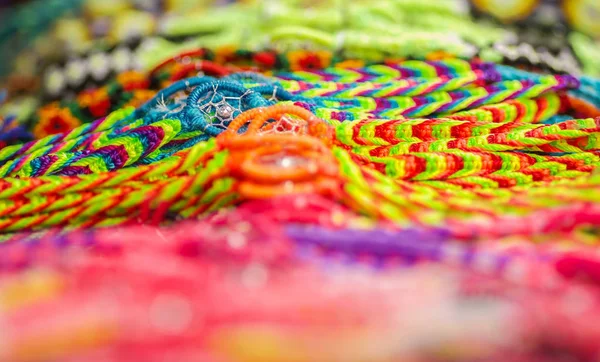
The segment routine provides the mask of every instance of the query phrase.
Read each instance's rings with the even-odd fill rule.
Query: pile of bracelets
[[[10,11],[12,18],[0,26],[0,49],[16,48],[2,66],[0,101],[0,362],[108,361],[305,362],[594,361],[600,357],[600,117],[600,45],[591,1],[397,0],[377,1],[302,0],[262,1],[69,1],[41,14],[39,0]],[[13,28],[24,26],[24,37],[5,42]]]

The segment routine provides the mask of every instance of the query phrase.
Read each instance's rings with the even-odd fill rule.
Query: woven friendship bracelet
[[[261,168],[255,168],[259,166],[257,165],[246,169],[244,161],[232,161],[234,165],[238,165],[242,167],[243,173],[246,177],[250,177],[255,179],[256,181],[244,181],[236,187],[238,193],[240,193],[246,197],[255,198],[262,198],[268,195],[274,195],[278,194],[283,191],[290,192],[306,192],[310,190],[316,191],[320,193],[324,192],[329,193],[335,190],[336,186],[333,185],[341,181],[335,181],[332,178],[331,181],[327,181],[327,178],[324,179],[320,182],[312,183],[314,182],[303,184],[302,179],[310,175],[314,175],[324,171],[327,168],[320,168],[325,167],[324,165],[313,169],[314,165],[308,168],[301,168],[291,173],[286,173],[275,178],[275,172],[281,172],[279,171],[274,171],[279,168],[274,168],[272,172],[268,167],[262,171],[257,171],[263,167],[262,165]],[[205,180],[206,175],[212,174],[212,177],[216,177],[216,175],[223,175],[220,173],[215,174],[215,170],[210,167],[203,171],[196,176],[191,177],[185,177],[181,179],[182,184],[173,180],[168,181],[168,183],[162,182],[151,184],[145,183],[145,186],[139,185],[143,187],[126,198],[131,201],[127,201],[116,209],[115,208],[116,204],[107,203],[107,206],[111,204],[111,209],[109,214],[106,216],[111,215],[109,219],[108,223],[116,222],[120,223],[126,221],[126,219],[120,219],[118,215],[120,215],[119,209],[126,210],[129,209],[129,202],[138,202],[144,200],[135,195],[140,195],[144,194],[149,195],[155,195],[154,198],[156,200],[151,203],[154,205],[160,205],[162,201],[160,201],[162,197],[158,196],[170,189],[177,189],[187,182],[191,182],[189,186],[196,184],[198,188],[201,185],[196,183],[201,180]],[[114,189],[112,190],[95,195],[94,193],[90,193],[87,200],[81,198],[81,195],[74,198],[69,196],[66,194],[60,198],[63,201],[55,206],[48,211],[58,208],[62,208],[65,206],[57,206],[63,203],[67,208],[71,207],[68,205],[81,205],[72,210],[67,209],[63,212],[55,213],[57,212],[52,212],[48,216],[44,216],[43,219],[38,219],[41,224],[35,223],[33,216],[23,218],[23,219],[17,224],[19,228],[23,227],[20,225],[29,225],[35,228],[46,226],[52,226],[55,221],[51,220],[59,220],[59,215],[64,215],[64,212],[70,212],[83,213],[82,215],[88,220],[88,225],[92,225],[89,222],[93,222],[88,218],[92,215],[88,213],[95,209],[90,209],[84,205],[90,205],[96,204],[96,200],[104,199],[106,202],[108,194],[112,198],[117,197],[121,197],[119,192],[114,193]],[[352,178],[345,182],[352,180],[352,184],[356,184],[356,186],[349,187],[351,185],[345,186],[346,192],[351,192],[350,196],[351,200],[356,197],[361,193],[364,193],[365,196],[372,195],[368,197],[373,198],[373,197],[377,198],[382,197],[386,198],[392,196],[391,190],[386,191],[382,194],[379,193],[384,190],[373,193],[372,191],[368,192],[363,186],[359,186],[361,183],[360,179],[366,180],[371,178],[376,175],[365,170],[361,172],[368,172],[357,179],[356,178],[358,170],[352,171],[352,167],[349,166],[351,165],[346,163],[350,161],[350,159],[348,156],[344,156],[344,152],[340,149],[337,151],[335,151],[337,162],[343,162],[340,166],[343,171],[342,175],[346,175],[347,178],[351,174],[353,175]],[[398,209],[398,206],[394,206],[395,201],[390,200],[388,201],[376,201],[374,200],[366,203],[366,199],[359,201],[355,199],[357,201],[351,201],[349,206],[353,208],[358,208],[363,211],[375,215],[379,215],[399,221],[408,216],[405,211],[399,211],[402,209]],[[180,201],[175,201],[180,197],[186,197],[184,193],[178,193],[174,195],[176,199],[169,198],[163,201],[166,202],[174,206],[170,208],[170,212],[181,212],[184,217],[187,217],[198,214],[198,212],[203,212],[203,210],[207,210],[205,205],[199,208],[195,207],[186,211],[184,204],[189,204],[190,201],[184,202],[183,199]],[[224,202],[230,197],[226,195],[229,195],[235,198],[235,193],[231,194],[226,190],[230,190],[231,184],[227,186],[228,181],[224,183],[218,182],[211,188],[215,191],[209,191],[212,189],[209,187],[207,196],[194,196],[191,200],[203,200],[210,202],[209,200],[213,200],[215,196],[209,196],[211,192],[219,192],[224,193],[223,198],[218,198],[215,200],[222,200],[218,202]],[[263,122],[268,121],[269,118],[276,117],[275,114],[284,114],[293,110],[294,114],[302,115],[310,120],[310,115],[303,113],[304,111],[301,109],[295,112],[293,108],[282,106],[281,110],[275,112],[281,112],[279,113],[273,113],[272,117],[268,112],[256,119],[257,124],[263,124]],[[265,188],[265,186],[260,186],[254,182],[259,180],[264,180],[260,182],[266,181],[270,183],[276,180],[282,180],[278,182],[283,182],[288,177],[292,178],[286,180],[296,180],[293,188],[286,187],[288,188],[279,189],[277,183],[273,184],[270,188]],[[244,123],[246,119],[250,120],[263,113],[258,108],[258,113],[253,111],[249,111],[248,116],[241,117],[239,122],[234,122],[235,126],[232,123],[232,127],[239,127]],[[36,201],[35,196],[34,199],[30,199],[31,201],[24,203],[25,209],[21,208],[22,212],[28,213],[26,210],[31,207],[37,207],[33,205],[41,205],[48,202],[43,200],[50,200],[45,197]],[[453,196],[446,202],[453,210],[452,201],[452,197],[458,202],[459,199],[468,196],[472,203],[474,201],[473,197],[477,197],[477,193],[467,196],[470,194],[464,194],[464,191],[462,191]],[[389,205],[381,211],[375,211],[374,205],[372,204],[373,202],[380,203],[380,202],[384,205]],[[395,184],[390,181],[385,181],[383,180],[377,181],[380,176],[377,177],[370,182],[375,182],[374,186],[375,185],[380,182],[387,183],[391,186]],[[325,134],[321,133],[322,131],[313,130],[309,127],[303,132],[321,134],[326,137],[326,132]],[[253,138],[252,137],[257,137],[250,134],[244,137],[251,137],[247,140],[251,143],[249,143],[243,147],[252,147],[255,141],[251,141]],[[256,141],[263,143],[267,142],[267,135],[259,135]],[[5,220],[8,224],[4,225],[11,225],[8,230],[14,229],[14,221],[10,218],[6,218]],[[483,206],[483,205],[476,207],[476,202],[469,209],[471,211],[463,210],[463,212],[472,212],[477,210],[481,211],[482,210],[477,208]],[[255,132],[256,126],[249,125],[246,132]],[[223,138],[225,139],[227,144],[237,138],[228,137]],[[266,128],[272,131],[267,132],[275,131],[276,133],[278,129],[277,125],[273,127]],[[575,198],[571,200],[579,200],[578,197],[579,193],[571,193]],[[215,158],[213,163],[215,166],[223,161],[216,161],[220,158]],[[246,157],[250,157],[249,160],[256,158],[256,156],[252,153]],[[135,184],[132,184],[133,189],[127,188],[125,190],[135,190],[136,188]],[[437,192],[432,190],[427,185],[427,192]],[[77,219],[71,219],[71,223],[77,224]],[[183,187],[183,189],[196,190],[195,188]],[[266,151],[265,149],[266,155],[270,154],[274,150]],[[552,198],[555,193],[551,193],[546,196]],[[236,140],[236,141],[230,145],[236,145],[240,142]],[[327,174],[321,175],[330,178],[335,175],[331,173],[331,176],[325,176]],[[29,193],[35,193],[35,191],[29,189]],[[17,210],[12,207],[5,210]],[[57,216],[48,218],[49,216],[54,214]],[[314,152],[320,149],[325,150],[321,148],[316,148]],[[501,193],[497,196],[503,197]],[[275,142],[276,138],[273,138],[273,142]],[[248,168],[252,163],[248,163]],[[208,211],[212,207],[208,206]],[[162,188],[167,186],[169,184],[168,188]],[[488,194],[488,197],[492,195],[494,194]],[[535,207],[533,204],[529,207]],[[327,172],[331,172],[334,170],[326,171]],[[438,212],[442,210],[443,209],[438,209]],[[239,146],[234,146],[239,148],[242,144]],[[215,180],[211,178],[207,180]],[[450,192],[451,191],[446,191],[443,193]],[[541,198],[541,194],[537,196]],[[180,209],[180,207],[184,207],[184,209]],[[245,148],[241,148],[240,150],[246,149]],[[421,192],[426,190],[424,188]],[[190,191],[194,193],[197,191]],[[566,197],[565,194],[561,196]],[[323,128],[324,131],[327,128]],[[348,172],[352,172],[349,175]],[[368,179],[364,179],[365,176]],[[159,192],[157,194],[153,192]],[[449,197],[450,195],[444,196]],[[222,180],[227,180],[226,178]],[[215,156],[219,154],[217,153]],[[119,180],[123,180],[122,178]],[[205,181],[201,181],[204,183]],[[401,185],[397,185],[396,187]],[[5,214],[8,216],[9,214]],[[258,172],[260,173],[253,173]],[[157,191],[150,191],[155,190]],[[517,196],[518,194],[514,195]],[[133,201],[138,200],[140,201]]]
[[[449,112],[458,110],[467,105],[471,107],[482,104],[487,104],[500,101],[507,96],[508,88],[517,87],[513,96],[523,97],[527,96],[532,97],[540,91],[539,87],[534,87],[536,93],[529,93],[521,88],[524,85],[507,82],[508,83],[499,83],[491,88],[486,87],[480,90],[470,90],[466,92],[451,91],[447,96],[443,91],[436,92],[434,88],[428,90],[427,93],[434,92],[426,97],[416,96],[409,98],[405,96],[401,97],[395,96],[394,93],[388,95],[380,92],[373,94],[375,101],[381,103],[375,107],[375,110],[379,109],[376,114],[379,116],[392,117],[396,115],[405,115],[413,117],[427,115],[432,111],[439,112]],[[316,101],[318,106],[322,107],[324,106],[329,108],[343,106],[344,112],[334,115],[339,119],[353,119],[363,116],[368,116],[364,109],[373,109],[374,105],[367,105],[371,101],[366,97],[359,97],[360,100],[355,100],[350,103],[344,103],[334,102],[341,92],[342,97],[344,92],[328,91],[327,100],[317,96],[310,97],[314,101],[308,101],[307,97],[301,97],[302,93],[293,96],[282,91],[287,88],[280,84],[275,87],[271,86],[256,85],[257,90],[270,98],[276,98],[300,100],[305,103],[310,104]],[[39,122],[34,129],[38,136],[44,135],[47,130],[65,129],[69,129],[83,121],[88,121],[84,118],[77,118],[73,116],[72,110],[80,106],[75,104],[61,108],[52,104],[41,112]],[[106,115],[115,106],[109,106],[114,101],[108,101],[105,97],[95,93],[84,94],[80,98],[94,99],[94,103],[83,105],[88,109],[84,112],[94,112],[98,116]],[[132,87],[147,86],[151,82],[135,75],[125,76],[119,81],[125,85],[119,85],[119,90],[123,87],[128,88]],[[359,117],[348,113],[348,107],[356,107],[360,104],[362,110]],[[139,105],[142,101],[150,96],[151,92],[143,90],[145,98],[135,101],[138,103],[129,103],[135,105]],[[550,85],[557,80],[540,78],[535,80]],[[287,86],[294,93],[303,92],[296,85],[292,84]],[[385,107],[394,107],[399,105],[403,111],[384,111]],[[324,114],[319,109],[314,106],[310,108],[322,117]],[[357,92],[365,92],[361,89],[367,90],[369,85],[365,84],[357,89]],[[454,78],[448,78],[449,83],[445,84],[452,84]],[[565,78],[564,82],[571,82],[570,78]],[[378,100],[382,95],[386,100]],[[358,93],[345,93],[353,96]],[[441,101],[445,97],[451,97],[447,100]],[[424,85],[429,86],[428,80]],[[407,64],[412,64],[416,62],[407,62]],[[116,105],[123,104],[119,101]],[[422,82],[418,78],[415,81]],[[460,65],[464,67],[464,62]],[[398,75],[392,75],[393,78]],[[357,106],[351,106],[355,103]],[[433,63],[437,67],[437,63]],[[439,69],[435,67],[431,69]],[[495,75],[493,79],[497,79]],[[103,93],[99,89],[98,92]]]

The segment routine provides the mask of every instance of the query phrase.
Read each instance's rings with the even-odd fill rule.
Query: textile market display
[[[114,35],[119,31],[92,32],[62,60],[40,51],[36,56],[49,64],[27,76],[41,87],[11,87],[18,71],[7,78],[0,141],[0,361],[425,361],[592,361],[600,358],[600,261],[597,250],[600,220],[600,99],[600,71],[580,54],[598,51],[592,30],[564,31],[559,51],[538,52],[540,44],[529,44],[526,58],[508,56],[524,42],[509,40],[524,24],[540,30],[533,7],[515,18],[496,12],[490,2],[474,1],[472,11],[501,21],[474,20],[457,1],[389,1],[377,2],[248,1],[210,9],[206,3],[81,2],[55,23],[75,21],[76,12],[118,28],[117,16],[133,12],[153,23],[132,42]]]

